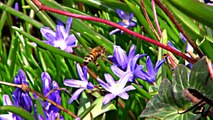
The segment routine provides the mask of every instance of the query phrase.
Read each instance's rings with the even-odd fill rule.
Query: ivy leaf
[[[153,97],[148,103],[145,110],[144,110],[140,116],[140,117],[144,117],[160,119],[167,120],[185,120],[186,118],[189,119],[194,119],[197,117],[192,113],[188,112],[184,114],[178,114],[178,108],[174,100],[172,92],[172,85],[170,81],[166,79],[164,79],[161,84],[159,90],[159,94]]]

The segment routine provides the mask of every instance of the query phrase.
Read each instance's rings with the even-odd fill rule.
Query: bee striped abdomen
[[[95,55],[93,53],[89,53],[89,54],[85,56],[83,61],[84,63],[84,65],[86,65],[93,61],[95,62]]]
[[[83,61],[84,65],[86,65],[90,63],[90,62],[94,62],[97,66],[97,59],[100,57],[104,56],[104,55],[106,52],[105,48],[102,46],[98,46],[93,49],[92,50],[92,51],[85,56]]]

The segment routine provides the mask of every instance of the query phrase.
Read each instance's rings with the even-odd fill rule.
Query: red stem
[[[162,38],[162,34],[160,26],[158,20],[156,12],[155,1],[153,0],[151,0],[153,13],[154,15],[154,19],[158,32],[158,33]]]
[[[112,26],[121,30],[136,37],[141,39],[145,41],[153,44],[157,46],[167,50],[183,58],[189,62],[191,63],[195,63],[197,61],[193,59],[178,51],[168,46],[158,42],[152,39],[137,33],[121,26],[113,22],[99,18],[90,16],[81,15],[67,12],[67,11],[60,10],[53,8],[48,7],[41,4],[40,1],[36,0],[33,0],[34,3],[39,7],[40,7],[41,10],[44,10],[60,14],[67,16],[68,16],[81,19],[86,20],[94,21],[99,22]]]
[[[200,57],[203,57],[203,53],[202,53],[194,42],[190,37],[185,31],[181,25],[180,25],[172,14],[166,7],[166,6],[163,5],[160,0],[154,0],[155,2],[167,15],[176,26],[178,30],[182,33],[187,40],[197,53]]]

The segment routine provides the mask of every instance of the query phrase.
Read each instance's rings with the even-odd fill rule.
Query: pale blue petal
[[[116,10],[116,11],[118,15],[121,19],[125,19],[128,20],[129,18],[129,17],[123,10],[117,9]]]
[[[73,51],[72,47],[67,47],[63,50],[68,53],[73,53]]]
[[[149,56],[148,56],[146,61],[146,65],[148,74],[152,74],[150,75],[155,74],[152,62]]]
[[[72,96],[68,102],[70,105],[74,100],[78,99],[79,95],[81,94],[84,89],[82,88],[81,88],[77,90],[72,94]]]
[[[72,17],[69,17],[66,23],[66,33],[69,34],[70,33],[70,29],[72,24]]]
[[[75,35],[71,34],[73,35],[68,36],[65,41],[66,41],[67,46],[73,47],[77,46],[77,37],[76,39]]]
[[[117,32],[121,30],[119,29],[114,29],[116,30],[112,30],[109,34],[110,35],[112,35]]]
[[[90,90],[92,90],[94,87],[94,85],[90,82],[89,81],[86,88]]]
[[[131,90],[135,90],[135,87],[131,85],[129,85],[123,89],[125,90],[123,91],[127,91],[126,92]]]
[[[126,52],[119,46],[115,45],[114,46],[114,55],[119,65],[122,69],[126,69],[128,63],[127,58],[128,60]]]
[[[129,27],[133,27],[136,26],[136,23],[132,21],[129,23]]]
[[[49,92],[51,88],[51,82],[52,84],[51,80],[52,81],[50,76],[47,72],[43,72],[41,75],[42,85],[43,94],[45,95]]]
[[[112,64],[111,69],[116,76],[121,77],[126,73],[123,71],[115,65],[113,65]]]
[[[123,92],[118,95],[118,96],[122,98],[123,99],[127,100],[129,97],[129,95],[125,92]]]
[[[114,94],[106,94],[102,101],[103,106],[104,105],[108,103],[117,96],[113,95]]]
[[[114,86],[112,85],[116,84],[113,77],[109,74],[105,73],[104,75],[107,82],[109,86]]]
[[[53,46],[54,46],[55,36],[51,35],[53,34],[47,33],[46,34],[44,37],[45,37],[47,41],[44,41],[44,42]]]
[[[88,83],[87,81],[83,81],[71,79],[68,79],[64,81],[64,85],[77,88],[86,88],[86,87]]]
[[[120,85],[123,89],[129,79],[134,76],[133,75],[130,71],[129,73],[127,73],[120,78],[117,84],[119,84],[119,87]]]
[[[48,27],[42,27],[40,30],[41,34],[46,38],[46,34],[48,33],[55,37],[56,35],[55,36],[55,31],[52,30]]]
[[[55,39],[58,40],[64,40],[65,38],[63,37],[67,37],[63,35],[65,34],[61,33],[64,31],[62,31],[60,26],[58,24],[56,27],[56,35]]]
[[[135,45],[132,45],[130,48],[128,56],[128,60],[130,60],[134,58],[136,49]]]
[[[128,18],[129,22],[131,22],[134,15],[132,12],[131,12],[129,16],[129,20]]]
[[[154,70],[157,75],[158,70],[163,64],[166,60],[164,57],[162,60],[157,62],[155,68],[155,70]]]
[[[88,81],[87,76],[85,76],[80,65],[81,64],[77,64],[77,67],[78,75],[82,81]]]
[[[103,81],[99,78],[97,78],[97,80],[99,83],[105,90],[110,91],[110,88],[108,84]]]
[[[9,96],[6,94],[4,94],[3,97],[3,103],[4,107],[6,105],[13,105],[12,101],[11,101]]]

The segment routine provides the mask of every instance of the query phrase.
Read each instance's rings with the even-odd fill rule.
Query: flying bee
[[[98,65],[97,60],[99,58],[104,56],[106,52],[106,49],[102,46],[98,46],[94,48],[93,48],[90,53],[89,53],[85,56],[83,61],[84,65],[86,65],[90,63],[90,62],[94,62],[97,66]]]

